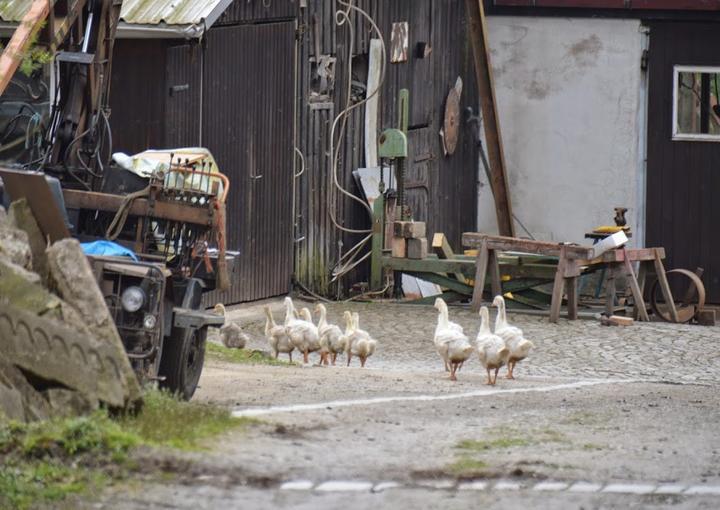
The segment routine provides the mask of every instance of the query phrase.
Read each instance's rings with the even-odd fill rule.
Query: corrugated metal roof
[[[170,25],[192,25],[200,23],[203,19],[208,18],[222,3],[226,6],[228,2],[221,0],[124,0],[121,12],[121,20],[128,24],[149,25],[156,25],[163,23]],[[31,5],[32,0],[1,0],[0,5],[0,19],[7,22],[20,22]]]
[[[0,2],[0,19],[4,21],[13,22],[20,21],[31,5],[31,0],[4,0]]]
[[[197,24],[210,16],[223,0],[124,0],[121,12],[121,19],[127,23],[132,24],[155,25],[163,22],[169,25],[184,25]]]

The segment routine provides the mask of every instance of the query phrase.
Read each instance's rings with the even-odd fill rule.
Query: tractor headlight
[[[147,330],[153,330],[157,324],[157,320],[155,316],[150,314],[146,314],[144,318],[143,323],[144,328]]]
[[[136,312],[143,306],[146,300],[146,296],[144,291],[139,287],[133,286],[128,288],[122,293],[121,302],[123,309],[129,312]]]

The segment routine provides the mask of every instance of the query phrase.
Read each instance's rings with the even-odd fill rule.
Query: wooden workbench
[[[677,316],[662,262],[666,255],[663,248],[628,249],[620,248],[606,252],[601,257],[594,259],[592,247],[529,240],[475,233],[464,233],[462,239],[463,245],[478,250],[475,266],[476,275],[471,308],[476,311],[480,308],[486,275],[489,269],[493,296],[502,294],[502,286],[498,261],[499,253],[508,251],[538,254],[558,257],[558,264],[555,273],[550,311],[550,322],[558,322],[563,298],[567,293],[568,318],[572,320],[577,319],[578,311],[578,290],[577,281],[583,270],[589,266],[604,265],[608,271],[608,280],[606,294],[606,313],[612,315],[615,297],[615,278],[624,272],[628,279],[635,303],[636,316],[641,320],[649,320],[643,297],[645,280],[649,271],[653,270],[657,274],[664,297],[670,308],[671,314],[675,320]],[[632,262],[640,262],[640,273],[636,276],[632,266]]]

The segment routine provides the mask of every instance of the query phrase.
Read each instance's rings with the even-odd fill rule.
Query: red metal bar
[[[494,5],[501,6],[530,7],[544,7],[586,9],[615,9],[638,10],[680,10],[703,11],[720,11],[720,0],[494,0]]]

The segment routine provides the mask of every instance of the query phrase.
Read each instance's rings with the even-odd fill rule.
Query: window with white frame
[[[720,141],[720,67],[686,66],[674,66],[673,121],[673,140]]]

